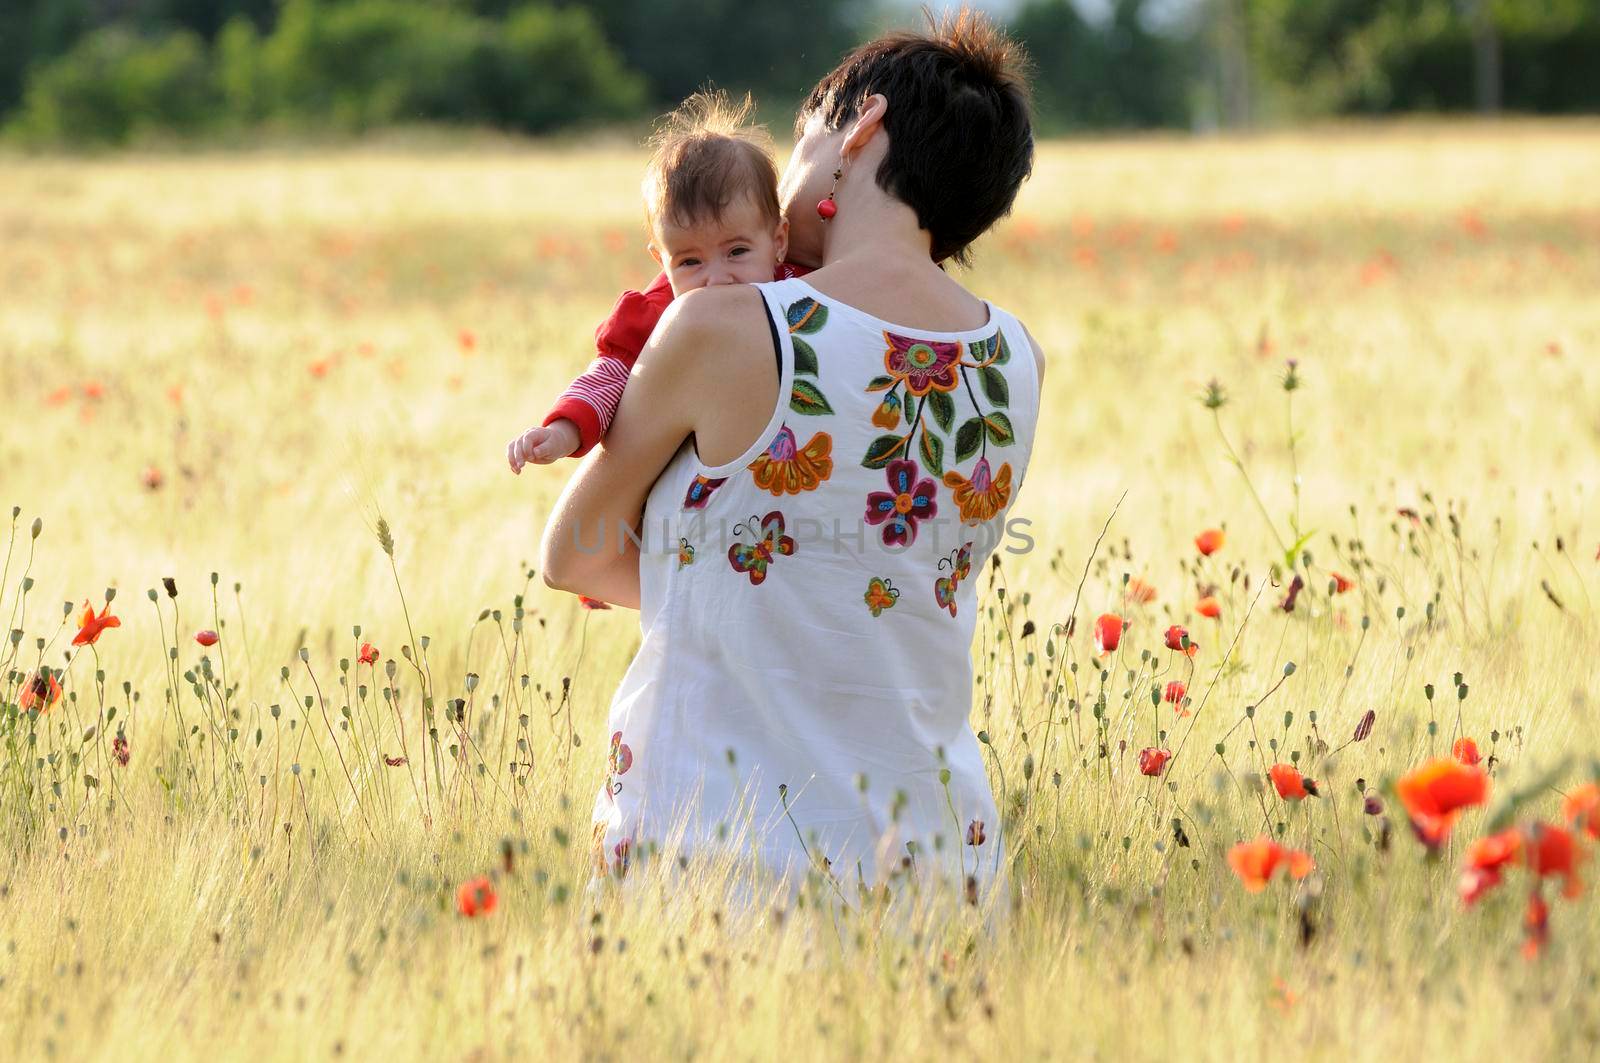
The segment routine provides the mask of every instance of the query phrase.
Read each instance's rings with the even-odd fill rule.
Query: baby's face
[[[678,226],[669,219],[658,221],[650,250],[668,277],[674,296],[712,285],[770,282],[787,249],[787,222],[781,219],[773,225],[754,202],[743,201],[730,204],[719,219],[702,219],[689,226]]]

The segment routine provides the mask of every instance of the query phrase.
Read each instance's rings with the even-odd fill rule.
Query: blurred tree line
[[[907,13],[877,0],[428,0],[0,0],[0,126],[22,143],[117,144],[150,137],[230,136],[266,128],[346,134],[398,123],[452,122],[532,133],[647,117],[709,81],[737,90],[749,89],[778,114],[850,46]],[[1111,0],[1103,17],[1087,18],[1071,0],[1025,0],[1011,13],[1011,28],[1033,55],[1040,126],[1046,130],[1244,125],[1317,115],[1502,109],[1546,113],[1600,111],[1600,0],[1168,0]]]

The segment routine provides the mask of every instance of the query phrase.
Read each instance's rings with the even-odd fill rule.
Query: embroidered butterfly
[[[712,493],[726,481],[726,477],[713,478],[709,479],[702,475],[697,475],[687,489],[683,505],[684,509],[697,509],[702,508],[707,504]]]
[[[744,529],[759,535],[755,544],[736,543],[730,546],[728,553],[730,563],[736,571],[748,574],[751,584],[758,585],[765,580],[769,564],[779,555],[793,555],[796,550],[795,539],[784,534],[785,523],[781,512],[774,510],[760,520],[758,529],[755,517],[734,527],[736,535]]]
[[[877,617],[886,609],[892,608],[901,593],[889,579],[875,576],[870,579],[864,597],[867,606],[872,616]]]
[[[695,549],[693,545],[689,543],[687,539],[680,536],[678,552],[678,566],[680,570],[684,567],[693,563],[695,556]]]
[[[934,591],[937,604],[948,611],[953,618],[957,613],[956,594],[960,582],[970,576],[972,543],[968,542],[947,558],[943,558],[938,562],[941,568],[948,564],[951,568],[950,576],[936,578]]]

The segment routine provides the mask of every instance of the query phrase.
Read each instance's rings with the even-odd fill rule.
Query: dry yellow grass
[[[1393,777],[1465,731],[1493,756],[1495,800],[1539,782],[1522,813],[1550,817],[1596,756],[1600,430],[1600,124],[1334,127],[1251,139],[1079,142],[1048,145],[1014,218],[985,243],[969,283],[1026,320],[1053,362],[1031,475],[1019,502],[1039,549],[1005,562],[980,625],[975,722],[990,731],[1017,852],[1018,904],[1007,929],[990,939],[965,915],[911,937],[801,909],[725,916],[716,878],[669,891],[651,877],[629,904],[586,902],[588,811],[604,771],[607,698],[638,639],[632,613],[584,613],[526,571],[564,468],[509,476],[502,450],[589,358],[590,331],[621,287],[648,280],[636,200],[640,155],[608,146],[6,160],[0,171],[0,505],[21,507],[0,612],[23,636],[2,645],[0,1018],[16,1055],[216,1057],[805,1056],[1387,1057],[1399,1052],[1587,1056],[1600,1038],[1595,900],[1552,900],[1551,946],[1533,965],[1518,955],[1526,873],[1466,913],[1454,891],[1462,851],[1494,812],[1468,814],[1447,851],[1428,859],[1387,789]],[[61,612],[110,586],[123,624],[71,663],[65,701],[37,720],[13,712],[21,674],[62,664],[76,623]],[[1226,868],[1226,847],[1278,825],[1320,865],[1311,879],[1247,896]],[[1311,583],[1288,614],[1267,579],[1295,504],[1290,463],[1297,463]],[[1203,646],[1189,681],[1199,711],[1182,722],[1148,693],[1185,669],[1159,643],[1168,623],[1185,622]],[[421,682],[399,651],[422,634],[446,765],[421,800]],[[1322,800],[1284,807],[1258,777],[1276,742],[1324,784]],[[1124,607],[1136,624],[1102,680],[1088,632],[1097,613]],[[1220,417],[1274,523],[1269,529],[1198,399],[1212,377],[1228,391]],[[500,907],[476,921],[453,914],[456,884],[494,872]],[[1140,777],[1134,759],[1161,727],[1181,753],[1166,781]],[[444,706],[470,697],[472,743],[458,772]],[[380,687],[392,659],[412,764],[384,767],[402,742]],[[1072,638],[1060,633],[1101,525],[1128,492],[1087,575]],[[1361,810],[1360,777],[1387,802],[1393,844]],[[1213,524],[1228,528],[1226,549],[1200,565],[1191,538]],[[1192,615],[1199,583],[1220,584],[1221,621]],[[1293,397],[1294,455],[1281,374],[1292,357],[1306,383]],[[1123,606],[1124,573],[1157,587],[1154,604]],[[1378,713],[1372,738],[1337,753],[1366,709]],[[372,531],[380,510],[394,530],[395,569]],[[352,661],[366,638],[384,653],[376,674]],[[132,751],[117,767],[109,741],[123,725]],[[1350,594],[1328,595],[1333,570],[1356,577]],[[203,651],[191,634],[214,626],[222,642]]]

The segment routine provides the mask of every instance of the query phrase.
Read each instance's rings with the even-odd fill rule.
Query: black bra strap
[[[775,321],[772,315],[770,304],[763,298],[763,305],[765,309],[773,344],[780,382],[782,375],[782,355],[780,338]]]

